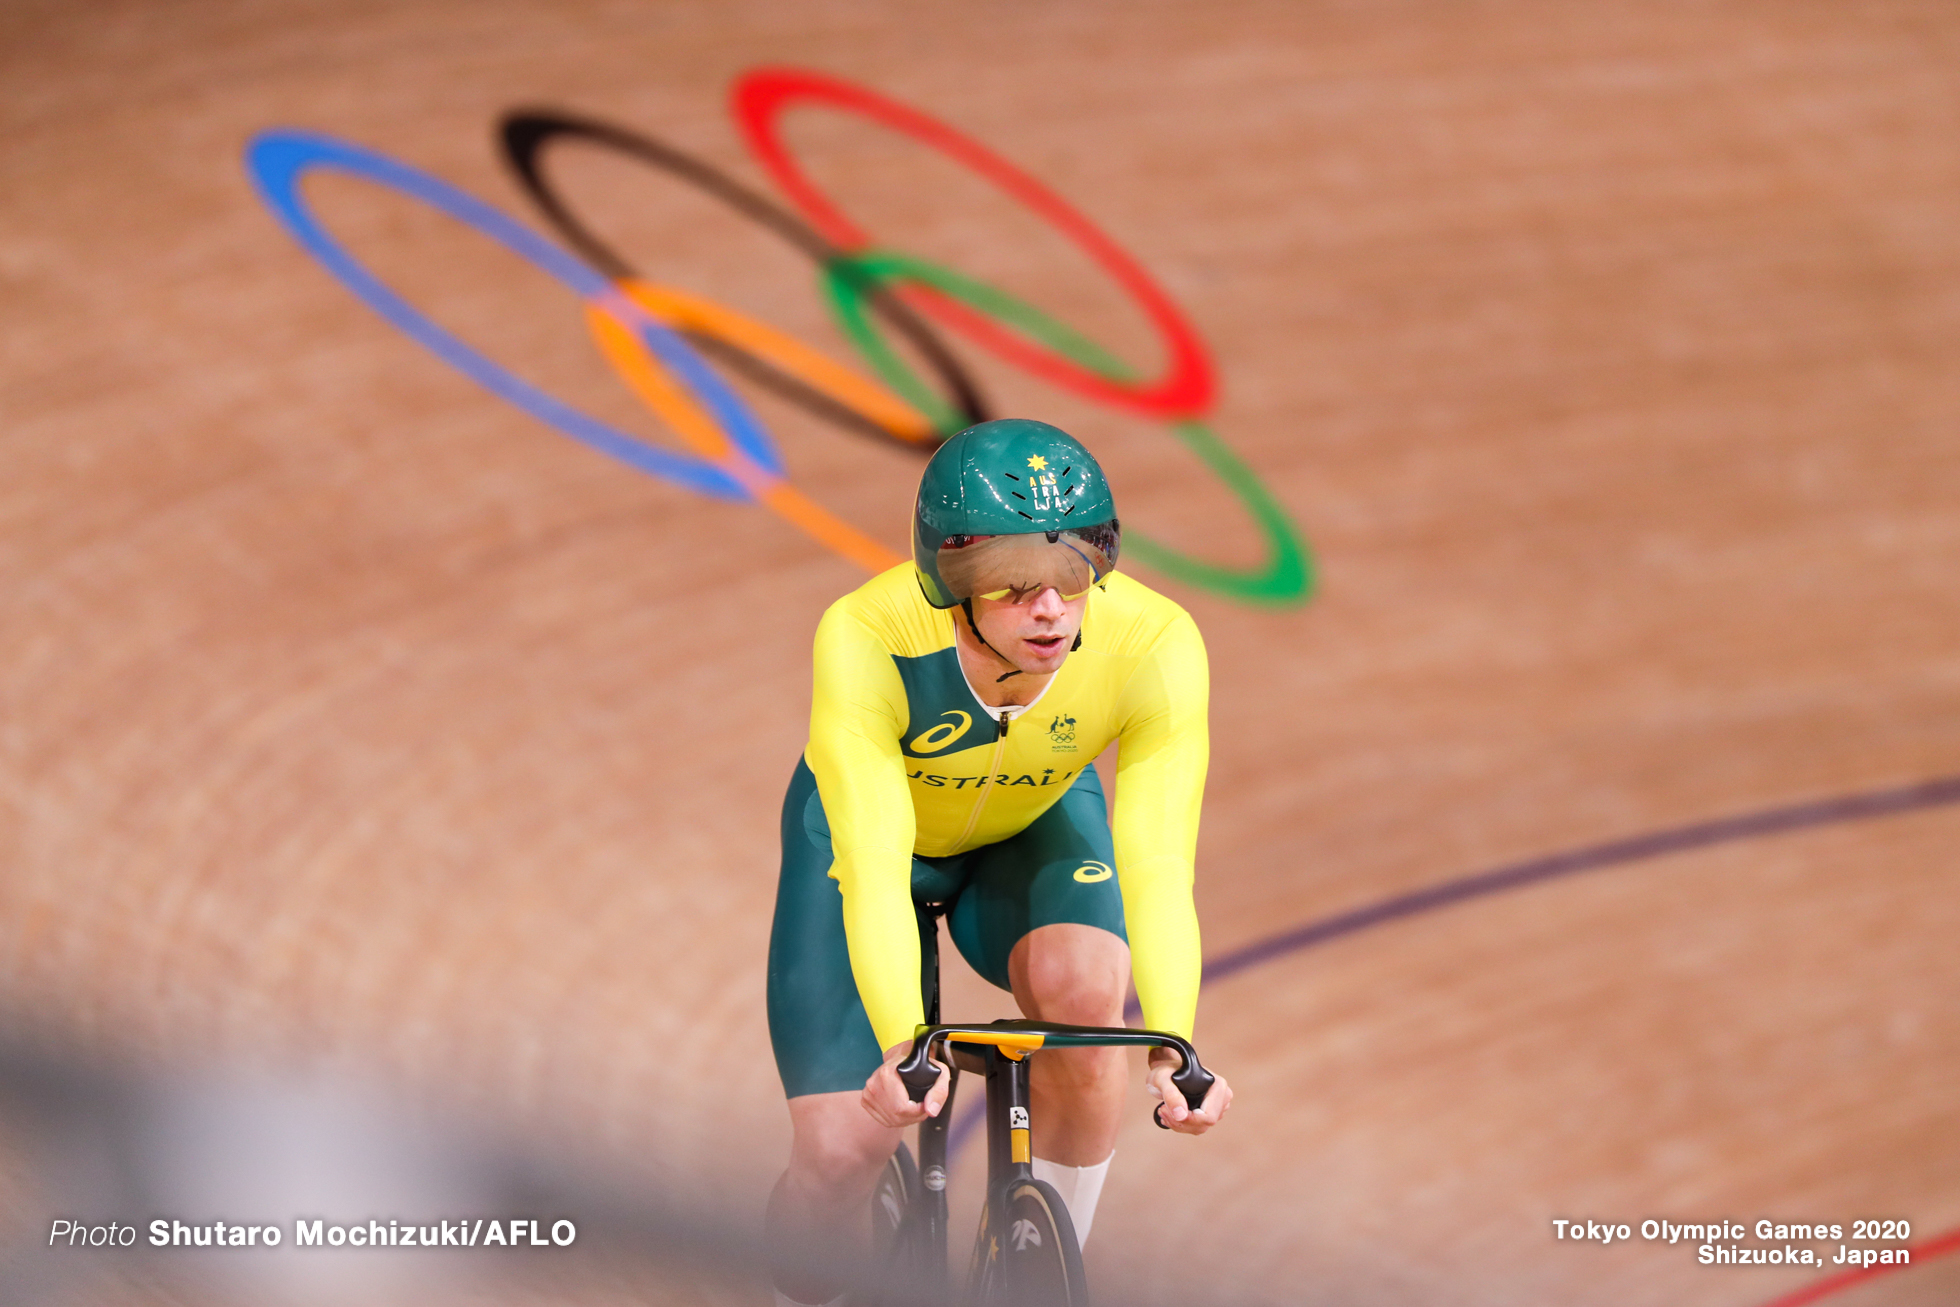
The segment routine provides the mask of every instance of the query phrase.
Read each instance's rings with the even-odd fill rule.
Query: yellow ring
[[[901,562],[901,557],[823,508],[784,480],[761,469],[731,446],[721,426],[678,386],[628,323],[596,301],[585,307],[587,327],[601,353],[637,397],[696,451],[717,461],[750,488],[757,498],[817,541],[874,574]],[[890,392],[782,332],[714,302],[671,288],[631,278],[616,283],[623,296],[669,327],[697,331],[742,348],[882,426],[895,437],[920,444],[930,443],[935,434],[929,420]]]

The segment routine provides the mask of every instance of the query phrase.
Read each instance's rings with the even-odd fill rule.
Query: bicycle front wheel
[[[920,1206],[924,1199],[919,1172],[910,1150],[902,1142],[884,1168],[872,1195],[871,1212],[873,1263],[876,1279],[866,1296],[875,1307],[912,1307],[932,1300],[929,1236]]]
[[[900,1143],[881,1174],[872,1196],[871,1215],[874,1254],[882,1261],[891,1253],[897,1243],[906,1218],[921,1191],[918,1169],[907,1145]]]
[[[1010,1182],[1002,1203],[1004,1228],[991,1230],[991,1207],[983,1214],[972,1272],[971,1307],[1087,1307],[1088,1297],[1078,1244],[1071,1219],[1058,1193],[1047,1183],[1030,1179]]]

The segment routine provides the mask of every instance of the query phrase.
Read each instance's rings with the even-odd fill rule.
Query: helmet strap
[[[970,629],[978,642],[1002,660],[1012,665],[1010,660],[996,648],[990,644],[978,630],[974,617],[971,598],[961,600],[961,608],[965,615]],[[1018,673],[1019,669],[999,678],[996,683]]]
[[[969,628],[978,642],[1006,662],[1011,662],[984,638],[978,630],[974,617],[971,599],[961,600],[960,607],[965,615]],[[1022,673],[1021,669],[1017,668],[996,678],[996,685]],[[1070,653],[1079,650],[1082,644],[1082,634],[1079,629],[1070,647]]]

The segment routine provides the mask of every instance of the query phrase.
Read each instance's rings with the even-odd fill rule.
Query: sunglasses
[[[1113,572],[1119,537],[1115,523],[1074,531],[986,537],[951,537],[938,553],[943,577],[955,595],[963,593],[987,600],[1024,604],[1052,587],[1066,603],[1081,598]]]
[[[1025,604],[1036,598],[1046,589],[1054,588],[1058,590],[1059,597],[1066,602],[1072,602],[1085,596],[1093,586],[1083,589],[1072,594],[1060,593],[1059,588],[1044,583],[1025,586],[1012,586],[980,594],[974,597],[992,601],[1006,601],[1015,605]]]

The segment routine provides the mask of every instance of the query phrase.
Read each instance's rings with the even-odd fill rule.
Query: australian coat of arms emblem
[[[1056,715],[1047,730],[1052,744],[1057,751],[1074,751],[1077,723],[1075,717],[1064,715]]]

